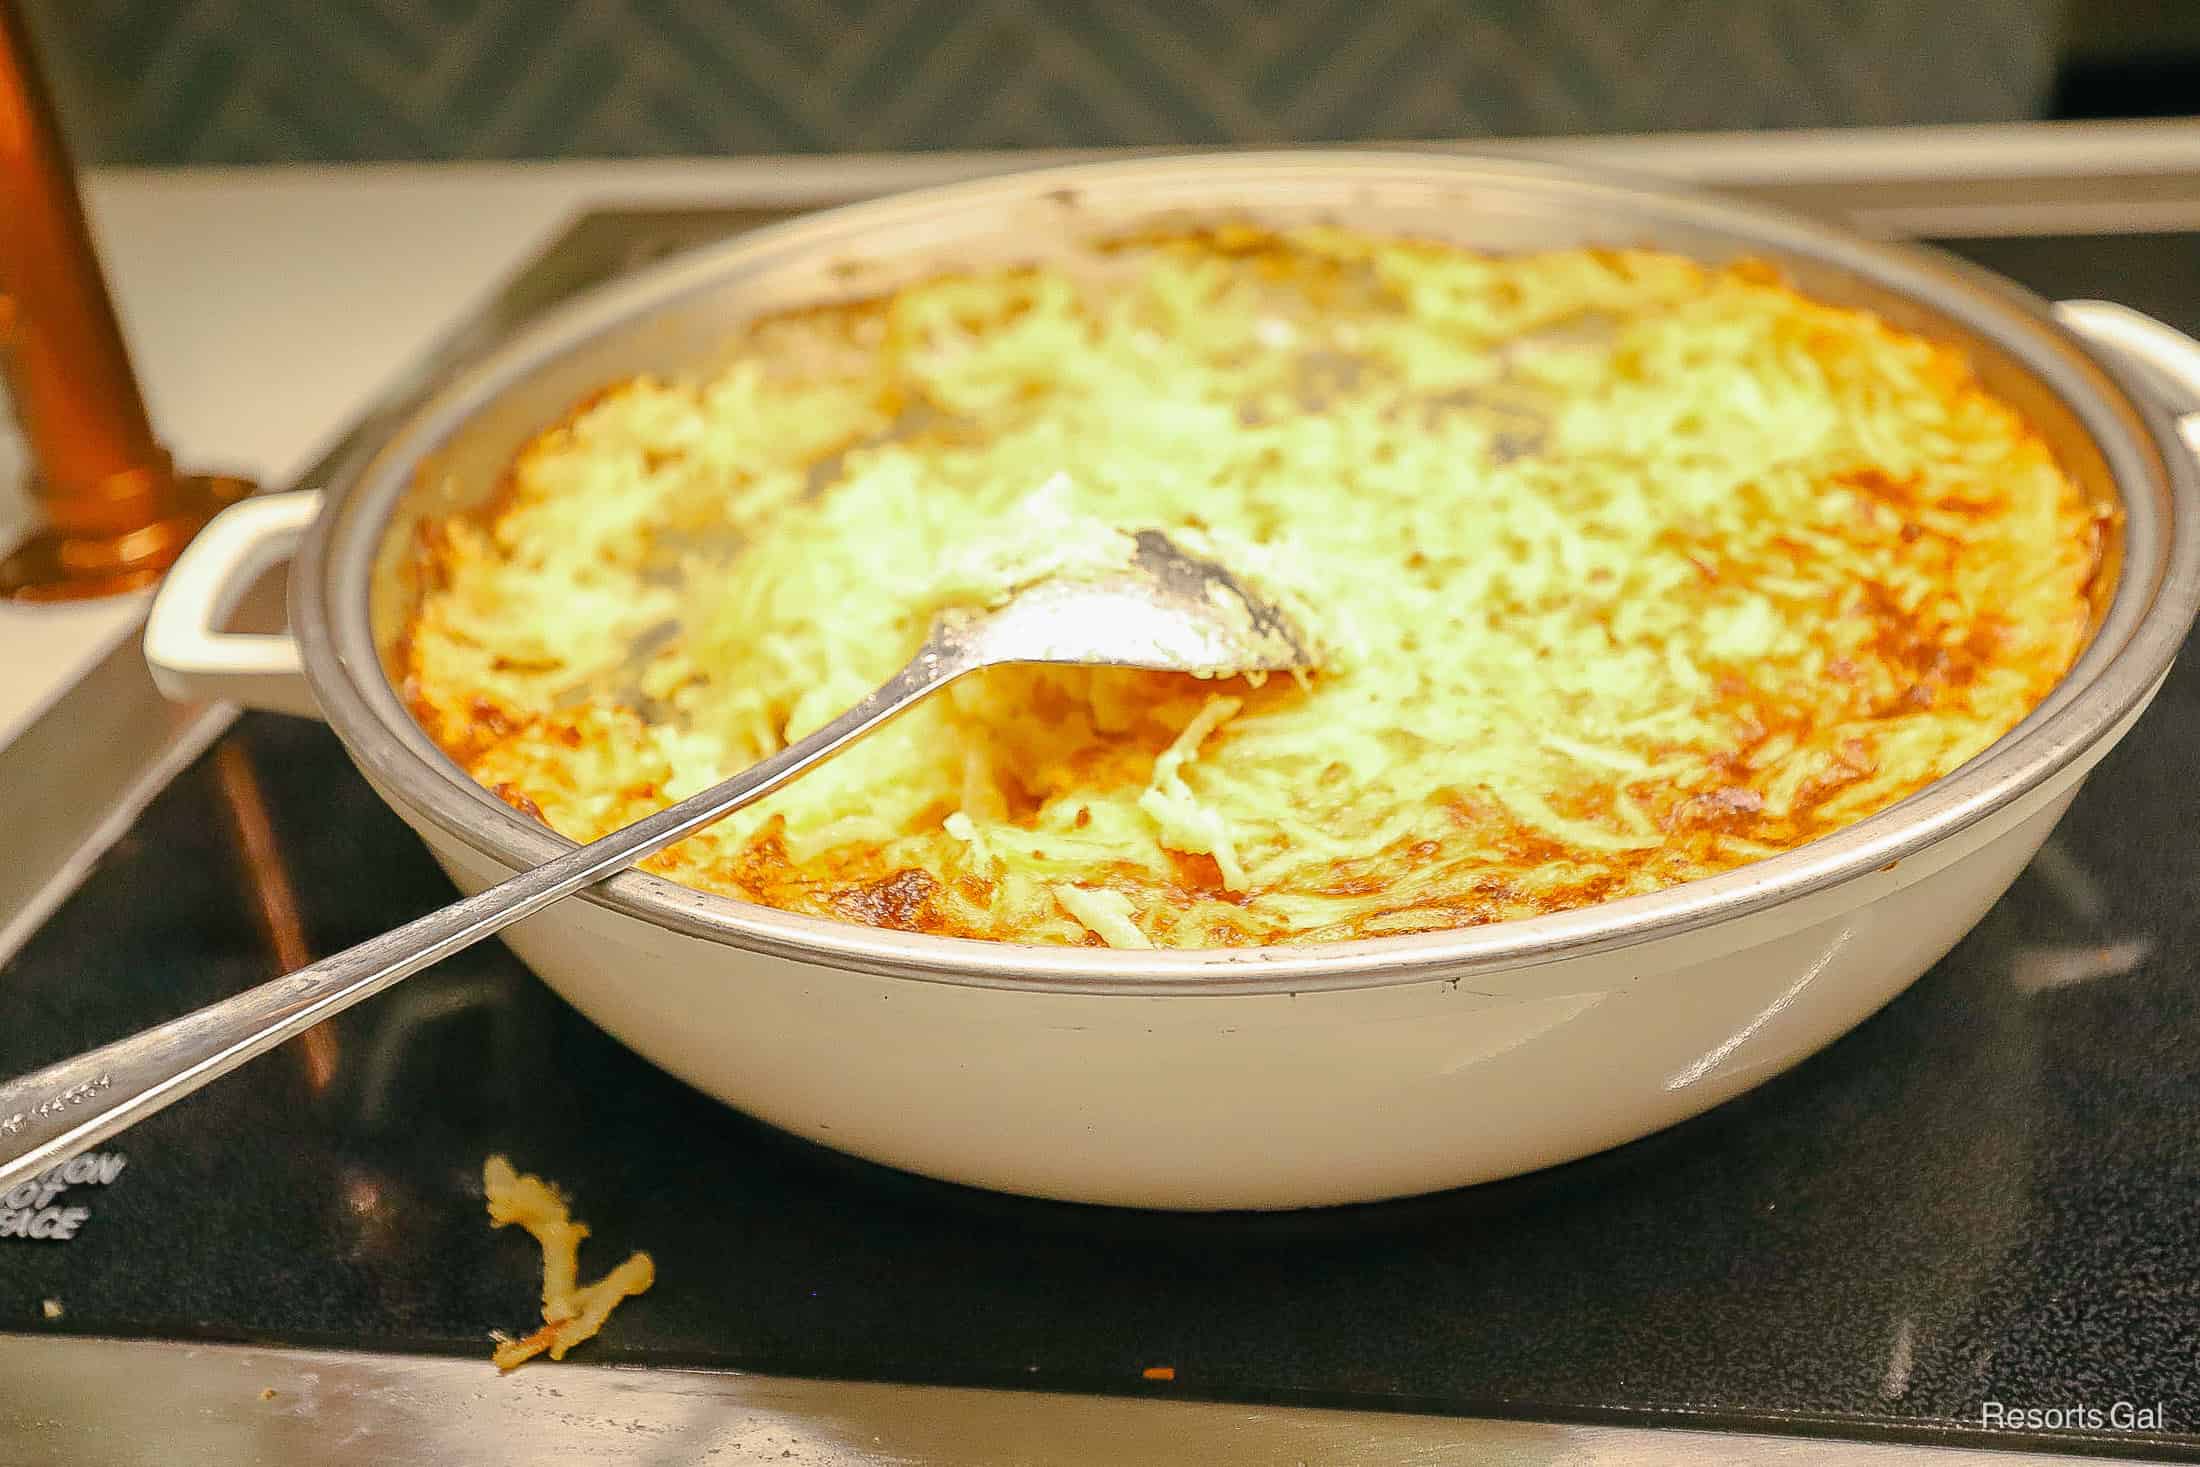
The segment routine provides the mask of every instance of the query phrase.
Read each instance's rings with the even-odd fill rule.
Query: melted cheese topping
[[[2065,673],[2085,637],[2102,523],[2018,414],[1980,389],[1955,351],[1795,294],[1759,265],[1710,268],[1664,253],[1589,250],[1499,258],[1324,229],[1283,236],[1229,230],[1118,242],[1100,270],[1008,269],[930,280],[884,299],[757,322],[720,376],[615,386],[528,447],[490,511],[433,525],[422,544],[431,586],[401,651],[417,716],[479,780],[573,839],[588,840],[738,770],[825,722],[895,670],[942,608],[994,600],[1015,577],[1098,563],[1147,526],[1198,545],[1306,614],[1325,661],[1311,679],[1219,680],[1108,670],[1011,667],[969,677],[785,790],[644,864],[691,886],[846,921],[1017,942],[1192,946],[1314,941],[1471,926],[1652,890],[1785,850],[1878,810],[1965,762],[2014,725]]]

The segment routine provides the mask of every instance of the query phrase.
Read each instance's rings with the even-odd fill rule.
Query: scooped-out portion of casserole
[[[2107,511],[2087,501],[2018,412],[1984,391],[1956,350],[1797,294],[1769,268],[1624,249],[1495,256],[1326,228],[1285,233],[1233,227],[1115,240],[1085,265],[979,270],[751,324],[714,376],[613,385],[529,444],[486,509],[427,524],[418,550],[429,589],[399,651],[408,699],[431,736],[510,805],[582,841],[721,779],[825,722],[900,666],[941,608],[986,600],[1107,531],[1155,528],[1219,559],[1298,612],[1324,657],[1313,676],[1255,680],[1019,667],[972,675],[788,788],[644,864],[695,888],[845,922],[1018,943],[1188,947],[1314,942],[1467,927],[1644,893],[1784,851],[1896,802],[1985,749],[2051,691],[2085,640]]]

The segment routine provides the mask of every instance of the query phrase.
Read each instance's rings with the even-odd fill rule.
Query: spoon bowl
[[[948,612],[936,623],[927,645],[972,667],[1022,662],[1125,667],[1213,677],[1312,670],[1317,660],[1304,631],[1271,600],[1254,592],[1223,565],[1191,554],[1159,531],[1144,530],[1131,537],[1134,551],[1121,567],[1098,575],[1048,577],[1021,588],[999,607],[984,613]]]

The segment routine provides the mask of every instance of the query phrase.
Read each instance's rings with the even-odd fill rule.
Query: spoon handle
[[[0,1194],[159,1110],[312,1026],[581,889],[617,872],[763,796],[819,763],[974,665],[929,643],[910,663],[869,696],[824,726],[736,776],[588,844],[369,940],[227,999],[0,1086]]]

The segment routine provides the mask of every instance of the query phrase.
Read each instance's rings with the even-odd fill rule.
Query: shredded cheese
[[[1192,854],[1206,854],[1215,857],[1225,891],[1244,891],[1248,881],[1221,813],[1199,801],[1182,776],[1182,768],[1197,756],[1200,744],[1243,706],[1241,698],[1212,697],[1156,761],[1148,788],[1139,798],[1139,808],[1153,817],[1162,846]]]
[[[2085,639],[2105,512],[2085,500],[2038,436],[1945,346],[1796,294],[1761,266],[1592,249],[1503,257],[1321,228],[1280,235],[1230,228],[1114,242],[1090,263],[942,276],[881,299],[754,322],[719,376],[616,385],[529,446],[490,511],[429,526],[427,592],[402,649],[410,699],[428,730],[485,785],[576,840],[594,837],[785,746],[863,696],[911,653],[935,613],[994,601],[1036,575],[1081,574],[1123,554],[1126,532],[1155,527],[1232,566],[1305,620],[1325,654],[1317,674],[1262,682],[1057,667],[999,668],[965,679],[795,783],[646,863],[685,883],[838,920],[1020,942],[1179,946],[1317,941],[1499,921],[1660,888],[1785,850],[1886,806],[1984,750],[2053,688]]]
[[[1129,898],[1120,892],[1106,889],[1088,889],[1060,883],[1052,888],[1053,895],[1070,915],[1110,946],[1125,949],[1150,949],[1153,945],[1136,924],[1134,908]]]

